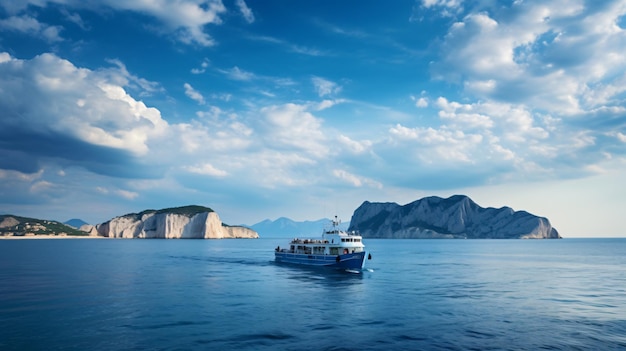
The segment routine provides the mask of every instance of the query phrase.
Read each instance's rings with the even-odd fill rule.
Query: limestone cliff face
[[[81,231],[85,232],[89,234],[89,236],[98,236],[98,232],[96,226],[89,224],[85,224],[77,228]]]
[[[206,211],[193,214],[185,213],[185,214],[169,212],[165,210],[145,211],[139,214],[133,214],[117,217],[96,226],[97,234],[101,236],[115,238],[154,238],[177,239],[211,239],[234,238],[258,238],[258,234],[249,228],[237,226],[227,226],[222,223],[217,213]]]
[[[524,211],[514,211],[507,206],[499,209],[491,208],[482,208],[466,196],[456,195],[446,199],[438,197],[427,197],[403,206],[393,203],[376,203],[364,202],[353,214],[349,230],[358,230],[363,237],[374,238],[461,238],[470,239],[485,238],[510,239],[514,238],[523,239],[536,239],[561,238],[555,228],[552,227],[548,219],[536,216]]]

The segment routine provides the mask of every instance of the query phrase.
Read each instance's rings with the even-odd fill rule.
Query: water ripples
[[[370,240],[365,244],[375,252],[363,271],[357,273],[275,264],[271,257],[278,242],[263,240],[180,241],[154,240],[60,241],[12,241],[1,246],[0,295],[0,350],[46,349],[51,350],[191,350],[198,349],[277,350],[589,350],[626,350],[626,257],[626,241],[528,241]]]

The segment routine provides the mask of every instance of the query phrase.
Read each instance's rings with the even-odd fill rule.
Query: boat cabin
[[[329,231],[326,231],[321,239],[305,239],[295,238],[290,243],[289,249],[283,249],[277,248],[277,251],[299,254],[314,255],[337,255],[351,253],[355,253],[364,251],[364,246],[362,242],[362,237],[354,232],[349,233],[337,230],[333,230]]]

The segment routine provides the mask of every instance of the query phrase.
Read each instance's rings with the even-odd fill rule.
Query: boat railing
[[[300,239],[296,238],[291,241],[291,244],[328,244],[329,242],[328,240],[314,239]]]
[[[344,234],[348,236],[360,236],[360,234],[358,230],[351,231],[333,230],[329,230],[325,231],[325,234],[337,234],[339,235]]]

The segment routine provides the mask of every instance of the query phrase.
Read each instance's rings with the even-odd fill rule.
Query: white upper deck
[[[291,241],[292,244],[323,246],[346,248],[364,248],[362,241],[362,237],[355,232],[347,232],[340,229],[339,228],[340,221],[335,216],[335,220],[332,221],[332,226],[323,230],[322,238],[296,238]]]

